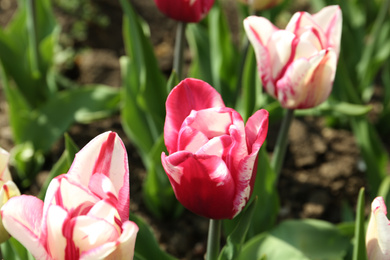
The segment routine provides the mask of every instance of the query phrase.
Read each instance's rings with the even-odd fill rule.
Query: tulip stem
[[[207,245],[206,260],[216,260],[218,257],[220,249],[220,242],[221,224],[222,224],[221,220],[218,220],[210,219],[209,225],[208,238]]]
[[[276,179],[278,179],[283,163],[285,155],[288,142],[288,134],[290,126],[294,116],[294,110],[292,109],[287,109],[286,113],[283,119],[281,127],[279,131],[278,137],[276,143],[273,155],[271,162],[271,166],[274,170],[275,173],[277,177]]]
[[[175,41],[174,54],[173,65],[173,69],[176,73],[179,80],[182,80],[183,75],[182,74],[183,69],[184,51],[185,32],[186,24],[185,22],[179,22],[177,26],[176,37]]]

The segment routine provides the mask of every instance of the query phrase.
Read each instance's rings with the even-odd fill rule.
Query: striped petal
[[[199,110],[215,107],[225,107],[224,103],[219,93],[207,83],[203,81],[195,79],[187,78],[179,83],[171,92],[168,97],[166,103],[166,116],[164,128],[164,140],[169,153],[177,152],[177,141],[179,132],[183,122],[187,116],[189,116],[192,110],[198,111]]]
[[[10,199],[1,209],[1,213],[3,224],[7,231],[16,239],[22,243],[37,260],[47,260],[52,259],[49,255],[45,248],[46,239],[40,239],[42,215],[43,207],[43,202],[37,198],[32,196],[22,195]]]

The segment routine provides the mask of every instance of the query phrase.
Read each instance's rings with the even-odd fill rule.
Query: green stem
[[[218,257],[220,249],[220,242],[221,224],[222,224],[221,220],[218,220],[210,219],[208,235],[207,248],[206,256],[206,260],[216,260]]]
[[[186,23],[182,22],[179,22],[177,26],[176,38],[175,41],[174,54],[173,67],[174,71],[176,71],[178,79],[181,80],[183,79],[182,70],[183,72],[183,62],[184,58],[183,57],[184,53],[184,49],[185,33]]]
[[[285,155],[288,142],[288,134],[291,123],[294,116],[294,110],[292,109],[287,109],[285,116],[284,116],[282,124],[280,129],[279,132],[276,144],[271,162],[271,166],[274,170],[278,180],[283,163]]]
[[[29,39],[31,55],[31,62],[32,74],[34,78],[39,78],[40,76],[39,63],[38,58],[39,60],[38,48],[36,31],[35,6],[35,0],[27,0],[27,24]]]

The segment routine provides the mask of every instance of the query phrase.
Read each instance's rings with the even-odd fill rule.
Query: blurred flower
[[[366,240],[367,254],[369,260],[386,260],[390,258],[390,230],[389,221],[386,216],[387,210],[385,203],[382,197],[378,197],[374,199],[371,205],[372,214],[371,215],[367,229]]]
[[[35,197],[24,195],[12,198],[1,210],[4,225],[8,232],[25,246],[36,259],[133,259],[135,242],[138,226],[129,220],[129,176],[127,156],[124,145],[116,133],[107,132],[96,137],[78,153],[68,173],[60,175],[52,180],[48,188],[44,202]]]
[[[184,22],[192,23],[196,23],[205,17],[213,5],[215,0],[154,0],[156,4],[160,11],[169,17],[176,20]]]
[[[232,218],[242,210],[248,201],[252,192],[256,174],[258,152],[267,135],[268,127],[268,111],[260,110],[250,117],[245,127],[242,117],[234,110],[225,106],[220,94],[207,83],[197,79],[185,79],[171,91],[166,102],[167,111],[164,129],[165,144],[169,153],[169,157],[162,153],[162,163],[172,185],[177,199],[188,209],[197,214],[208,218],[217,219]]]
[[[239,0],[239,1],[248,5],[255,11],[258,11],[268,9],[273,7],[281,3],[283,1],[281,0]]]
[[[12,180],[11,175],[8,168],[9,154],[9,153],[0,147],[0,208],[12,197],[20,195],[20,191]],[[0,243],[4,242],[5,241],[9,238],[9,233],[5,230],[3,225],[1,215],[0,217]]]
[[[342,14],[339,6],[329,6],[324,8],[319,12],[313,15],[303,12],[295,13],[288,24],[285,30],[280,30],[266,19],[262,17],[250,16],[244,20],[244,26],[249,39],[255,49],[260,76],[265,90],[279,101],[283,107],[291,109],[300,108],[310,108],[318,105],[327,99],[331,91],[335,75],[340,45],[342,21]]]

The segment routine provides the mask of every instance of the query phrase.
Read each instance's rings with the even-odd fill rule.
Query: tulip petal
[[[322,9],[317,13],[313,15],[313,18],[316,22],[322,29],[324,32],[325,36],[328,40],[328,44],[326,48],[334,48],[338,56],[340,45],[341,36],[342,28],[342,15],[340,7],[336,5],[332,6],[327,6]]]
[[[12,179],[8,168],[9,154],[8,152],[0,147],[0,179],[4,181],[7,181]]]
[[[225,107],[224,103],[219,93],[207,83],[196,79],[187,78],[179,83],[171,92],[168,97],[166,103],[166,111],[167,111],[164,128],[164,140],[169,153],[177,152],[177,141],[179,132],[183,122],[187,116],[189,116],[192,110],[198,110],[216,107]]]
[[[180,130],[178,138],[178,150],[185,150],[194,153],[197,151],[205,144],[209,141],[209,139],[205,134],[200,131],[196,129],[194,129],[188,126],[183,126]]]
[[[51,256],[55,259],[64,259],[71,255],[75,256],[75,250],[74,245],[72,240],[66,237],[64,233],[71,233],[68,226],[64,226],[64,223],[69,220],[68,213],[64,209],[59,206],[55,205],[51,205],[48,209],[47,216],[47,237],[48,249]],[[66,258],[67,259],[71,258]]]
[[[205,109],[198,111],[193,110],[189,116],[185,120],[183,124],[185,126],[187,125],[204,133],[208,139],[218,136],[223,135],[228,133],[229,126],[232,124],[231,113],[230,115],[231,110],[223,109],[225,110],[220,111],[214,108]]]
[[[386,206],[382,197],[376,197],[372,203],[371,207],[372,213],[369,222],[367,230],[366,240],[368,260],[385,260],[389,259],[390,253],[390,223],[386,216],[387,212]]]
[[[263,143],[264,142],[268,132],[269,111],[262,109],[255,112],[248,120],[245,127],[246,141],[248,149],[248,154],[255,153],[257,153]]]
[[[232,218],[234,214],[232,204],[234,196],[234,181],[231,176],[230,172],[225,163],[222,159],[216,156],[197,156],[190,153],[182,152],[177,152],[167,157],[163,152],[162,157],[162,164],[169,178],[177,198],[186,208],[199,215],[209,218],[217,219]]]
[[[13,197],[2,207],[1,212],[3,224],[7,231],[27,248],[37,260],[47,260],[51,258],[45,248],[46,241],[40,239],[40,227],[42,219],[43,202],[37,198],[32,196],[22,195],[21,196]]]
[[[81,252],[87,251],[95,248],[107,243],[116,241],[119,238],[120,234],[116,228],[116,227],[107,222],[106,220],[94,217],[95,216],[79,216],[72,219],[73,229],[73,240],[75,244]]]
[[[268,93],[276,97],[275,86],[273,81],[271,77],[272,70],[270,64],[271,60],[270,55],[266,46],[273,33],[279,29],[266,19],[262,17],[250,16],[244,20],[244,27],[249,40],[254,48],[255,51],[258,69],[264,87]]]
[[[101,200],[93,206],[89,212],[88,212],[87,216],[103,219],[113,226],[117,229],[118,233],[121,233],[121,230],[122,220],[121,220],[117,210],[111,203],[111,201],[107,200]]]
[[[309,77],[306,79],[309,81],[300,88],[301,96],[300,94],[301,99],[297,108],[308,108],[316,106],[320,104],[327,99],[331,92],[336,71],[337,63],[337,53],[332,49],[324,50],[319,53],[319,55],[313,57],[310,61],[311,65],[310,67],[311,69],[308,74]]]
[[[124,219],[128,219],[129,209],[129,174],[127,154],[123,143],[116,133],[112,132],[106,132],[96,137],[91,141],[78,153],[77,153],[74,161],[68,173],[70,175],[75,175],[79,178],[82,185],[87,186],[89,185],[92,174],[99,173],[106,175],[110,179],[118,194],[118,209],[121,215]]]
[[[137,233],[139,229],[135,222],[127,221],[123,223],[122,229],[123,230],[121,235],[117,241],[109,243],[106,243],[101,246],[82,253],[80,259],[85,260],[105,259],[108,260],[122,260],[133,259],[134,255],[134,250]]]

